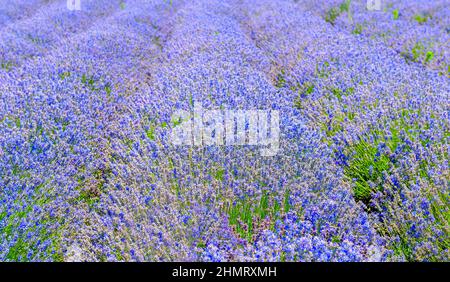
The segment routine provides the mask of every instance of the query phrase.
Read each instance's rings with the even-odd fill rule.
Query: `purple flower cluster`
[[[0,199],[0,261],[418,261],[446,261],[450,260],[449,247],[450,178],[449,169],[450,139],[449,82],[447,76],[439,73],[450,58],[441,44],[448,35],[445,31],[448,14],[443,1],[428,4],[403,2],[376,14],[363,10],[360,3],[331,1],[322,7],[310,1],[233,0],[171,1],[130,0],[126,1],[83,1],[82,11],[68,11],[63,1],[18,1],[0,12]],[[192,110],[195,101],[207,109],[276,110],[280,112],[280,150],[275,157],[262,157],[258,148],[249,146],[173,146],[169,135],[177,125],[171,115],[178,110]],[[433,60],[425,62],[427,50],[420,64],[407,62],[401,48],[409,48],[398,35],[418,21],[420,26],[403,36],[414,43],[432,35]],[[397,26],[390,27],[382,13],[391,13],[394,8],[402,12]],[[427,21],[410,19],[417,9],[433,14]],[[364,23],[368,30],[357,34],[348,31],[356,23]],[[339,12],[332,22],[325,15],[335,4]]]

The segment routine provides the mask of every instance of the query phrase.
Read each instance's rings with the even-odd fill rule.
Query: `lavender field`
[[[446,0],[382,0],[378,1],[350,0],[80,0],[81,7],[71,6],[66,0],[0,0],[0,261],[402,261],[450,261],[450,2]],[[228,125],[220,113],[245,113],[258,111],[254,141],[251,134],[252,115]],[[181,128],[193,129],[193,135],[176,145],[172,137]],[[195,112],[199,106],[204,110],[200,115],[173,118],[176,111]],[[216,129],[208,133],[195,131],[198,120]],[[235,145],[223,140],[236,133]],[[265,124],[260,116],[267,111],[269,120]],[[201,143],[210,136],[213,143]]]

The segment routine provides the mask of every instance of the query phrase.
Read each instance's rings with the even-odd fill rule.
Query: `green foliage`
[[[314,84],[308,81],[302,85],[298,84],[296,88],[295,86],[291,87],[292,92],[293,91],[295,91],[299,94],[298,96],[295,100],[295,106],[300,109],[302,108],[302,99],[307,97],[314,92],[315,86]]]
[[[394,20],[398,20],[399,18],[399,11],[400,10],[396,9],[392,11],[393,18]]]
[[[427,63],[433,60],[434,56],[434,53],[432,51],[428,51],[426,54],[425,59],[425,63]]]
[[[291,208],[290,203],[290,191],[286,191],[286,193],[284,195],[284,199],[283,203],[284,213],[288,213],[289,212]]]
[[[78,181],[79,185],[76,188],[80,191],[78,197],[69,201],[72,203],[79,203],[83,202],[87,204],[91,209],[95,207],[95,205],[99,202],[101,194],[105,191],[105,187],[108,179],[112,172],[108,167],[104,169],[97,169],[92,172],[92,176],[87,179],[83,177],[79,178]]]
[[[302,84],[297,84],[296,86],[292,86],[291,89],[292,91],[296,92],[303,98],[308,96],[314,92],[315,86],[312,82],[306,81],[308,82],[306,82]]]
[[[174,118],[171,120],[173,127],[176,127],[183,123],[183,122],[187,120],[183,120],[182,117],[177,117],[179,118]]]
[[[324,61],[323,63],[317,65],[316,68],[316,72],[319,78],[327,78],[330,74],[331,71],[330,64],[328,61]]]
[[[104,89],[108,96],[109,94],[110,96],[112,89],[110,83],[107,83],[104,88]]]
[[[16,117],[15,120],[15,124],[17,128],[21,128],[21,121],[20,117]]]
[[[419,14],[417,14],[414,16],[414,20],[416,20],[419,24],[423,24],[427,22],[430,17],[431,19],[431,16],[427,15],[423,15],[423,16]]]
[[[408,228],[402,228],[402,230],[399,230],[398,234],[396,234],[398,238],[398,241],[394,242],[392,248],[396,256],[404,256],[407,262],[408,261],[413,261],[413,255],[412,246],[409,242],[408,238],[407,231]]]
[[[0,229],[1,236],[5,236],[6,240],[14,240],[15,243],[10,247],[6,256],[6,261],[23,262],[32,260],[34,257],[30,257],[29,254],[42,254],[46,255],[54,261],[63,261],[62,252],[60,245],[60,234],[58,230],[55,230],[51,232],[41,226],[48,226],[55,223],[57,221],[62,222],[57,218],[52,218],[48,215],[45,216],[39,219],[39,221],[41,228],[36,225],[27,226],[26,229],[22,229],[20,225],[22,221],[28,218],[32,215],[33,206],[36,205],[42,207],[48,203],[51,200],[48,195],[44,197],[33,196],[30,200],[30,204],[25,208],[8,215],[5,211],[0,213],[0,221],[6,223]],[[43,254],[44,250],[38,250],[39,246],[37,244],[38,241],[47,241],[48,239],[51,243],[49,247]],[[48,181],[40,184],[35,187],[36,194],[48,184]],[[33,231],[36,235],[32,238],[28,238],[27,234]]]
[[[388,156],[381,154],[377,155],[378,151],[376,145],[375,145],[363,140],[361,140],[349,148],[353,154],[348,164],[344,169],[344,173],[347,179],[354,182],[354,195],[356,199],[367,203],[370,201],[372,192],[376,189],[381,189],[379,183],[382,178],[383,172],[388,171],[391,165]]]
[[[224,176],[225,170],[223,169],[218,169],[216,172],[214,178],[215,176],[215,179],[221,182],[223,182],[224,178]]]
[[[356,24],[352,32],[353,34],[358,35],[362,34],[363,28],[364,27],[360,24]]]
[[[332,88],[331,90],[332,94],[340,100],[342,100],[343,92],[343,91],[338,88]]]
[[[92,191],[84,190],[86,191],[81,191],[79,196],[80,197],[76,198],[76,202],[84,202],[88,204],[88,206],[92,208],[99,200],[99,197]]]
[[[430,47],[426,47],[423,43],[419,42],[417,42],[412,48],[410,53],[406,52],[401,53],[407,60],[421,63],[426,64],[432,61],[433,60],[435,55],[433,51],[429,50],[426,50]]]
[[[327,11],[327,12],[325,16],[325,21],[333,25],[335,25],[336,20],[340,14],[341,13],[339,9],[334,7]]]
[[[152,124],[146,131],[145,129],[146,135],[150,140],[155,140],[155,128]]]
[[[92,91],[96,91],[98,90],[95,86],[96,82],[94,78],[95,77],[88,76],[85,74],[83,74],[81,80],[82,83]]]
[[[344,12],[348,12],[346,13],[350,12],[350,8],[351,0],[345,0],[342,4],[341,2],[339,9],[341,13]]]
[[[61,80],[65,80],[66,78],[70,77],[71,73],[68,71],[66,71],[61,73],[60,72],[59,76]]]
[[[281,215],[287,213],[291,208],[289,200],[290,195],[288,190],[284,195],[282,204],[272,197],[266,192],[264,192],[258,201],[247,197],[239,200],[234,203],[229,205],[226,209],[229,217],[229,223],[240,237],[250,242],[254,239],[255,232],[259,225],[263,223],[268,218],[273,229],[275,222],[279,219]]]
[[[11,62],[1,62],[0,66],[1,68],[2,69],[6,71],[10,71],[12,69],[13,65]]]
[[[419,42],[415,44],[411,51],[413,58],[414,61],[418,61],[419,57],[423,54],[424,50],[424,46],[420,43]]]
[[[391,135],[386,139],[386,133],[375,129],[370,132],[365,138],[361,138],[357,143],[351,145],[345,150],[345,154],[350,157],[347,164],[344,168],[344,174],[348,180],[354,183],[354,195],[356,199],[367,203],[370,201],[372,192],[382,189],[382,179],[384,172],[389,176],[391,168],[397,165],[398,160],[392,159],[385,153],[377,151],[379,146],[382,142],[388,147],[391,152],[395,152],[397,148],[402,145],[402,152],[409,152],[413,149],[406,145],[401,136],[402,132],[407,136],[409,140],[416,140],[426,146],[432,141],[428,139],[425,140],[421,139],[421,130],[426,130],[426,126],[422,128],[415,117],[423,114],[420,110],[415,110],[403,109],[399,114],[399,118],[391,121],[387,125]],[[423,162],[419,165],[418,171],[413,174],[421,175],[423,180],[429,178],[427,172],[431,164]],[[443,140],[434,140],[435,143],[443,142]]]
[[[285,72],[284,70],[280,70],[282,71],[277,75],[276,80],[275,86],[278,88],[281,88],[285,86],[286,85]]]
[[[333,7],[326,12],[325,17],[325,21],[333,25],[334,26],[336,22],[336,20],[341,14],[345,12],[348,14],[350,20],[351,18],[351,13],[350,8],[351,0],[346,0],[340,4],[339,7]]]

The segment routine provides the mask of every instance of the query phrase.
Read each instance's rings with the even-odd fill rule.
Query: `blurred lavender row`
[[[431,1],[417,0],[407,0],[395,1],[379,0],[381,10],[369,10],[366,0],[349,0],[315,1],[303,0],[298,2],[297,8],[305,10],[323,18],[329,24],[340,30],[344,30],[356,36],[364,36],[383,43],[397,52],[410,64],[418,63],[424,65],[428,68],[436,70],[445,75],[450,76],[450,63],[449,59],[450,41],[450,16],[450,6],[447,1],[435,0]]]
[[[306,1],[235,0],[167,1],[130,0],[126,1],[83,1],[81,11],[68,11],[65,1],[47,1],[6,7],[1,15],[8,15],[0,27],[0,188],[0,261],[449,261],[450,176],[449,169],[450,114],[448,74],[444,68],[448,62],[448,5],[444,2],[400,1],[376,12],[366,10],[365,1],[326,2]],[[263,157],[256,146],[173,146],[169,135],[179,124],[171,116],[177,110],[193,111],[194,103],[200,103],[205,109],[280,110],[280,150],[275,157]],[[412,43],[426,41],[433,46],[412,61],[405,53]],[[433,14],[426,21],[413,18],[419,12]],[[393,8],[402,11],[396,19],[391,19]],[[364,25],[360,32],[354,33],[355,24]],[[433,58],[426,60],[428,52],[433,52]]]

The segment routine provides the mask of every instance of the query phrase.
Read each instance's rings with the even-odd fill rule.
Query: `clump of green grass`
[[[338,8],[334,7],[327,11],[327,12],[325,16],[325,21],[331,24],[331,25],[335,25],[336,20],[339,16],[340,14],[340,10]]]
[[[305,98],[312,94],[313,93],[315,89],[315,85],[311,82],[307,81],[306,82],[302,84],[298,83],[297,85],[292,85],[290,88],[291,91],[299,93],[298,94],[300,99],[301,98]]]
[[[408,61],[416,62],[426,64],[432,61],[433,60],[435,55],[433,51],[429,50],[426,49],[428,49],[423,43],[419,42],[417,42],[412,48],[410,52],[402,52],[401,55]]]
[[[341,13],[344,12],[348,12],[346,13],[350,12],[350,8],[351,0],[345,0],[344,2],[340,4],[339,9]]]
[[[62,80],[64,80],[69,77],[71,76],[71,72],[67,71],[65,71],[59,74],[59,78]]]
[[[225,169],[218,169],[215,173],[214,178],[218,181],[223,182],[224,180]]]
[[[155,141],[155,126],[151,125],[148,129],[145,130],[147,138],[148,138],[153,141],[154,139]]]
[[[13,63],[9,62],[1,62],[0,65],[1,69],[2,69],[8,72],[9,71],[12,69],[13,65]]]
[[[109,83],[107,83],[104,87],[104,89],[108,96],[111,94],[112,90],[111,84]]]
[[[421,132],[429,128],[429,124],[420,124],[418,120],[424,113],[421,109],[414,110],[410,109],[403,109],[398,113],[396,118],[384,122],[384,130],[374,129],[344,150],[345,155],[349,158],[344,166],[344,177],[353,184],[354,197],[358,201],[365,203],[368,212],[378,212],[385,208],[388,215],[398,218],[394,221],[388,220],[377,226],[377,231],[385,237],[396,239],[390,242],[389,247],[397,257],[402,257],[409,261],[415,261],[423,259],[420,254],[415,253],[416,246],[420,246],[424,237],[429,236],[436,231],[426,230],[417,237],[411,236],[412,220],[408,213],[403,213],[391,207],[401,204],[403,200],[400,191],[407,191],[411,184],[421,182],[423,188],[421,193],[428,198],[430,205],[430,213],[434,220],[432,226],[448,236],[442,236],[432,244],[440,250],[435,254],[443,254],[450,246],[448,226],[450,225],[450,210],[448,204],[450,200],[450,194],[433,189],[427,190],[426,187],[434,187],[433,179],[428,172],[435,165],[427,160],[422,160],[415,170],[411,171],[397,170],[402,167],[401,159],[404,154],[412,154],[412,148],[407,145],[406,139],[414,143],[422,142],[422,146],[440,146],[446,143],[446,135],[440,140],[423,139]],[[371,206],[373,193],[378,191],[383,192],[384,199]],[[436,153],[436,157],[441,160],[449,155],[445,151]],[[426,255],[428,261],[438,260],[441,258],[430,253]],[[386,145],[386,151],[377,149],[382,142]],[[397,183],[391,182],[395,173]],[[401,147],[401,153],[395,151]],[[387,129],[391,134],[386,134]],[[401,135],[405,135],[405,139]]]
[[[98,169],[93,172],[91,178],[87,179],[83,176],[78,179],[78,184],[77,189],[80,190],[79,196],[71,201],[76,203],[83,202],[87,204],[90,208],[94,208],[97,202],[99,202],[101,194],[104,192],[107,181],[112,172],[108,167],[104,169]],[[85,168],[81,168],[82,172]]]
[[[428,51],[425,56],[425,63],[428,63],[433,60],[434,56],[434,53],[432,51]]]
[[[231,204],[226,208],[226,212],[228,213],[230,225],[234,228],[235,232],[242,238],[250,242],[254,239],[255,229],[267,219],[269,219],[271,224],[271,228],[273,228],[275,223],[283,213],[287,213],[291,208],[289,200],[290,195],[288,190],[284,195],[282,203],[273,198],[266,192],[260,197],[259,201],[247,197],[237,201],[233,204]]]
[[[284,70],[280,70],[282,71],[277,75],[275,85],[277,88],[281,88],[285,86],[287,82],[286,83],[285,72]]]
[[[308,81],[302,84],[297,84],[297,86],[293,86],[292,85],[291,90],[298,93],[298,97],[295,99],[294,104],[296,108],[302,109],[303,107],[302,103],[302,99],[306,98],[311,95],[314,91],[315,89],[315,85],[311,82]]]
[[[113,88],[113,86],[110,82],[106,82],[106,84],[101,78],[97,79],[93,76],[88,76],[90,75],[83,74],[81,78],[81,81],[89,90],[94,91],[99,91],[104,90],[109,97],[112,92]],[[70,76],[72,74],[69,72],[65,72],[61,74],[60,75],[60,79],[64,79]]]
[[[330,74],[331,70],[330,63],[331,62],[325,61],[322,63],[317,65],[316,68],[316,72],[319,78],[327,78]]]
[[[424,48],[423,44],[422,44],[418,42],[413,47],[411,51],[413,57],[413,61],[418,61],[418,60],[423,53],[424,52]]]
[[[361,139],[360,141],[349,148],[354,153],[348,164],[344,169],[344,173],[347,179],[354,182],[354,197],[358,200],[362,201],[367,204],[370,202],[372,193],[377,189],[381,189],[380,180],[382,179],[383,173],[389,170],[391,166],[390,158],[383,154],[379,154],[377,146]]]
[[[401,144],[403,147],[402,151],[407,152],[412,149],[405,145],[400,133],[403,132],[412,140],[417,140],[420,136],[421,127],[417,121],[412,123],[410,118],[414,115],[422,115],[421,111],[403,109],[400,114],[399,118],[390,122],[390,138],[384,138],[385,133],[377,130],[373,130],[368,134],[367,138],[362,138],[356,143],[350,146],[346,150],[347,155],[351,157],[348,164],[344,169],[344,173],[347,178],[355,184],[354,189],[354,195],[356,199],[368,204],[371,199],[371,193],[382,189],[382,178],[384,172],[389,175],[390,169],[396,165],[396,160],[393,160],[385,153],[378,151],[379,144],[384,143],[393,153]],[[428,140],[420,140],[425,145]],[[365,140],[373,140],[370,142]]]
[[[325,17],[325,21],[333,25],[334,26],[338,17],[345,12],[347,13],[350,19],[351,19],[351,15],[350,8],[351,0],[346,0],[340,4],[339,7],[333,7],[326,12]]]
[[[358,35],[362,34],[363,28],[364,27],[360,24],[356,24],[353,30],[352,31],[353,34]]]
[[[89,88],[94,91],[96,90],[95,85],[95,81],[93,77],[88,76],[85,74],[83,74],[81,80],[81,82]]]
[[[343,97],[344,93],[341,89],[337,88],[333,88],[332,87],[331,92],[334,96],[338,98],[338,100],[342,100],[342,95]]]
[[[430,15],[423,15],[417,14],[414,16],[414,20],[416,20],[419,24],[423,24],[427,22],[431,17]]]

